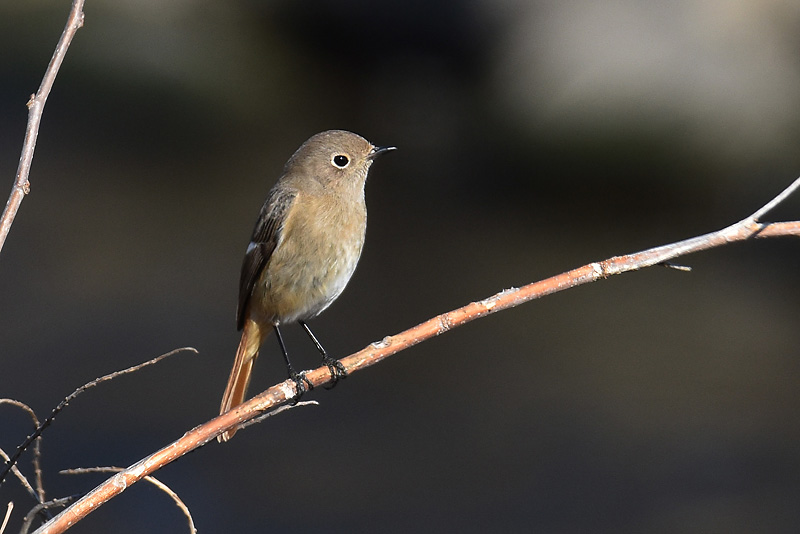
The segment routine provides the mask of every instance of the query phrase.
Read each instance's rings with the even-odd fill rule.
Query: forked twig
[[[32,498],[38,502],[38,497],[36,491],[27,479],[16,466],[11,467],[11,472],[18,478],[24,489],[26,489]],[[7,462],[11,459],[9,457],[4,450],[0,448],[0,457]]]
[[[116,371],[91,381],[75,390],[58,404],[51,413],[22,444],[21,443],[14,455],[6,461],[5,467],[0,474],[0,485],[3,482],[8,472],[16,463],[21,455],[33,441],[37,439],[42,433],[54,420],[57,415],[73,400],[79,395],[89,389],[101,383],[115,378],[122,375],[135,372],[143,368],[154,364],[168,357],[183,351],[190,351],[195,353],[199,352],[192,347],[182,347],[168,352],[148,361],[128,368],[120,371]]]
[[[41,437],[39,436],[33,442],[33,458],[32,462],[34,469],[36,489],[32,496],[40,503],[45,502],[45,494],[42,477],[41,464]],[[18,407],[27,413],[31,419],[33,424],[34,432],[38,429],[40,423],[33,409],[23,402],[14,399],[2,398],[0,404],[9,404]],[[33,489],[18,468],[14,473],[21,481],[26,488]],[[9,462],[10,458],[4,452],[0,451],[5,461]],[[0,478],[0,483],[2,483],[2,478]]]
[[[754,237],[800,236],[800,221],[762,224],[756,220],[800,187],[800,177],[789,187],[758,211],[730,227],[698,237],[628,255],[614,257],[600,262],[594,262],[547,279],[518,288],[506,290],[488,298],[437,316],[394,336],[387,337],[341,360],[348,374],[361,370],[405,349],[471,321],[543,296],[626,272],[663,263],[683,255]],[[272,387],[233,409],[187,432],[179,439],[110,478],[37,530],[35,534],[55,534],[63,532],[94,510],[138,481],[185,454],[203,445],[222,433],[257,417],[292,399],[296,393],[294,382],[290,379]],[[327,365],[305,373],[306,379],[315,387],[329,382],[331,378]]]

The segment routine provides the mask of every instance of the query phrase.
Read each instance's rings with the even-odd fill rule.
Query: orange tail
[[[257,323],[251,320],[246,320],[233,367],[222,400],[219,414],[223,414],[243,402],[250,380],[253,364],[257,357],[264,333]],[[217,437],[220,442],[229,441],[237,430],[230,430]]]

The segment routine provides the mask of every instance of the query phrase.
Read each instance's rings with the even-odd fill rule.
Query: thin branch
[[[35,497],[39,503],[45,502],[45,494],[42,477],[41,462],[41,437],[39,436],[34,440],[33,457],[32,462],[34,469],[36,489]],[[10,404],[19,408],[26,412],[32,420],[34,432],[38,429],[40,423],[33,409],[23,402],[14,399],[4,398],[0,400],[0,404]],[[3,452],[4,459],[8,461],[10,460]],[[18,470],[16,475],[21,476],[21,474]],[[27,480],[25,480],[23,485],[27,484]]]
[[[22,149],[14,185],[0,221],[0,251],[1,251],[23,198],[30,190],[29,176],[39,129],[45,104],[69,46],[77,30],[83,26],[84,20],[83,6],[85,0],[73,0],[72,7],[66,25],[58,42],[37,93],[31,96],[27,104],[29,112],[25,138]]]
[[[18,479],[22,485],[28,492],[34,500],[38,502],[37,493],[27,479],[16,466],[11,467],[11,471]],[[0,458],[4,459],[7,463],[9,461],[9,457],[5,451],[0,448]]]
[[[778,203],[773,200],[751,216],[723,230],[645,251],[588,264],[568,272],[518,288],[508,289],[488,298],[437,316],[397,335],[388,337],[340,360],[348,374],[361,370],[405,349],[471,321],[532,300],[573,287],[606,278],[612,275],[664,263],[676,257],[754,237],[800,236],[800,222],[762,224],[756,221],[755,216],[762,215]],[[289,379],[272,387],[233,409],[187,432],[179,439],[136,463],[105,481],[39,529],[35,534],[59,534],[138,481],[187,453],[204,445],[222,433],[257,417],[292,399],[296,393],[294,381]],[[327,365],[307,372],[304,377],[315,387],[323,385],[330,381],[330,372]],[[776,198],[783,200],[800,186],[800,177]]]
[[[196,534],[197,530],[195,526],[189,509],[176,493],[165,484],[154,477],[147,476],[143,479],[157,487],[169,496],[181,510],[187,519],[189,528],[192,534]],[[74,469],[63,470],[58,473],[62,474],[66,474],[70,475],[74,474],[97,473],[117,473],[124,470],[124,468],[112,466],[110,467],[78,468]]]
[[[800,185],[800,178],[798,178],[779,194],[748,218],[752,222],[758,222],[767,213],[775,208],[793,193]]]
[[[155,364],[168,357],[183,351],[198,352],[194,347],[182,347],[163,354],[146,362],[136,365],[120,371],[116,371],[91,381],[75,390],[57,405],[51,413],[21,445],[17,449],[14,455],[6,461],[6,466],[0,474],[0,485],[3,482],[10,468],[14,466],[21,455],[32,442],[39,437],[42,433],[54,420],[57,415],[73,400],[79,395],[89,389],[101,383],[115,378],[122,375],[135,372],[147,366]]]
[[[23,521],[20,531],[21,534],[27,534],[29,531],[33,521],[38,514],[45,510],[56,507],[61,507],[66,506],[73,502],[79,495],[75,495],[57,499],[35,505],[26,515]]]
[[[4,532],[10,518],[14,505],[12,500],[11,502],[9,502],[7,506],[7,510],[3,521],[1,525],[0,526],[0,534]]]
[[[236,427],[237,431],[262,422],[268,418],[279,414],[283,412],[294,408],[306,406],[317,406],[320,404],[316,401],[302,401],[295,404],[286,404],[252,419],[242,423]]]

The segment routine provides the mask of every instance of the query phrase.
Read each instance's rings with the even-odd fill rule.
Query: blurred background
[[[340,127],[401,149],[376,163],[367,186],[369,224],[362,262],[344,295],[311,326],[328,350],[339,357],[463,304],[594,261],[716,230],[749,215],[800,175],[800,5],[792,0],[643,2],[481,0],[449,2],[92,0],[47,103],[26,197],[0,257],[0,396],[25,401],[43,418],[64,396],[91,379],[187,345],[199,350],[101,385],[76,398],[44,435],[43,471],[49,498],[89,491],[105,475],[62,476],[60,469],[101,465],[128,466],[216,414],[238,340],[234,322],[240,265],[259,207],[292,151],[315,132]],[[246,430],[225,446],[213,443],[156,473],[187,503],[201,532],[797,532],[800,527],[800,358],[800,246],[789,238],[738,244],[683,258],[691,274],[656,267],[564,292],[461,327],[352,377],[333,390],[309,393],[321,406],[298,409]],[[67,17],[69,2],[30,0],[0,6],[0,169],[7,194],[13,182],[27,120],[26,101],[38,86]],[[165,494],[142,482],[73,527],[72,532],[185,533],[187,522]],[[286,378],[278,347],[271,337],[264,346],[251,387],[253,394]],[[30,431],[30,421],[16,409],[0,406],[0,447],[11,453]],[[288,345],[298,367],[316,368],[319,357],[298,326],[285,328]],[[12,479],[0,489],[0,505],[15,500],[12,533],[33,503]],[[769,215],[772,220],[800,219],[800,196]],[[30,476],[30,453],[20,466]]]

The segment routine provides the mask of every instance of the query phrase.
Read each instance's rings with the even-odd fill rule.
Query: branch
[[[113,372],[91,381],[78,388],[65,398],[54,408],[49,416],[40,424],[36,421],[37,426],[35,430],[17,449],[14,455],[6,460],[5,467],[0,474],[0,486],[3,482],[7,474],[15,465],[19,458],[29,445],[40,437],[42,433],[54,420],[57,415],[73,400],[88,389],[106,381],[111,380],[119,376],[135,372],[147,366],[155,364],[166,358],[183,351],[198,352],[192,347],[175,349],[143,363],[118,371]],[[37,481],[41,486],[41,474],[38,468],[38,445],[36,451],[35,465],[37,469]],[[0,399],[0,403],[7,402],[19,405],[23,403],[10,399]],[[40,501],[45,497],[42,489]]]
[[[7,506],[7,510],[3,521],[0,525],[0,534],[4,532],[9,520],[14,507],[13,502],[9,502]]]
[[[169,496],[175,503],[183,513],[187,519],[189,529],[191,534],[196,534],[197,530],[195,526],[189,509],[176,493],[164,483],[152,476],[145,476],[144,480],[151,483]],[[60,471],[60,474],[74,474],[97,473],[117,473],[124,470],[124,468],[113,466],[109,467],[79,468]]]
[[[303,401],[293,404],[286,404],[278,407],[270,411],[257,416],[236,426],[238,430],[240,430],[245,428],[262,422],[268,418],[279,414],[287,410],[305,406],[317,406],[320,404],[316,401]]]
[[[0,454],[26,489],[29,489],[33,497],[40,503],[45,502],[45,494],[42,480],[41,461],[41,436],[36,436],[26,443],[30,444],[31,440],[34,445],[32,462],[34,469],[36,488],[35,493],[27,480],[17,468],[15,464],[16,460],[12,462],[5,452],[0,449]],[[9,404],[18,407],[27,413],[33,422],[34,434],[39,427],[40,423],[33,409],[26,404],[14,399],[2,398],[0,404]],[[0,485],[8,471],[8,466],[0,476]],[[14,453],[17,459],[21,453],[18,449],[18,454]]]
[[[38,496],[36,491],[27,479],[14,464],[9,471],[16,476],[22,485],[33,499],[39,502]],[[1,458],[8,462],[9,461],[9,457],[5,451],[0,447],[0,458]]]
[[[75,495],[53,500],[35,505],[24,518],[20,531],[21,534],[26,534],[28,533],[35,518],[42,512],[51,508],[60,507],[64,507],[74,502],[77,497]]]
[[[74,36],[78,29],[83,26],[84,18],[83,8],[84,0],[73,0],[72,7],[66,24],[36,95],[32,95],[27,104],[29,112],[25,138],[22,149],[14,185],[4,211],[0,220],[0,251],[1,251],[23,198],[30,190],[29,175],[44,107],[58,72]]]
[[[683,255],[755,237],[800,236],[800,221],[777,223],[762,223],[757,220],[800,187],[800,177],[785,190],[757,212],[737,223],[719,231],[667,245],[628,255],[613,257],[604,261],[591,263],[565,273],[516,289],[508,289],[488,298],[440,315],[396,335],[388,337],[340,360],[348,374],[364,369],[414,345],[478,318],[563,290],[625,272],[663,263]],[[34,534],[55,534],[63,532],[94,510],[138,481],[189,452],[204,445],[225,431],[244,424],[292,399],[296,393],[294,382],[290,379],[272,387],[235,408],[187,432],[179,439],[110,478],[37,530]],[[306,379],[315,387],[323,385],[330,381],[330,372],[327,365],[305,373]]]

